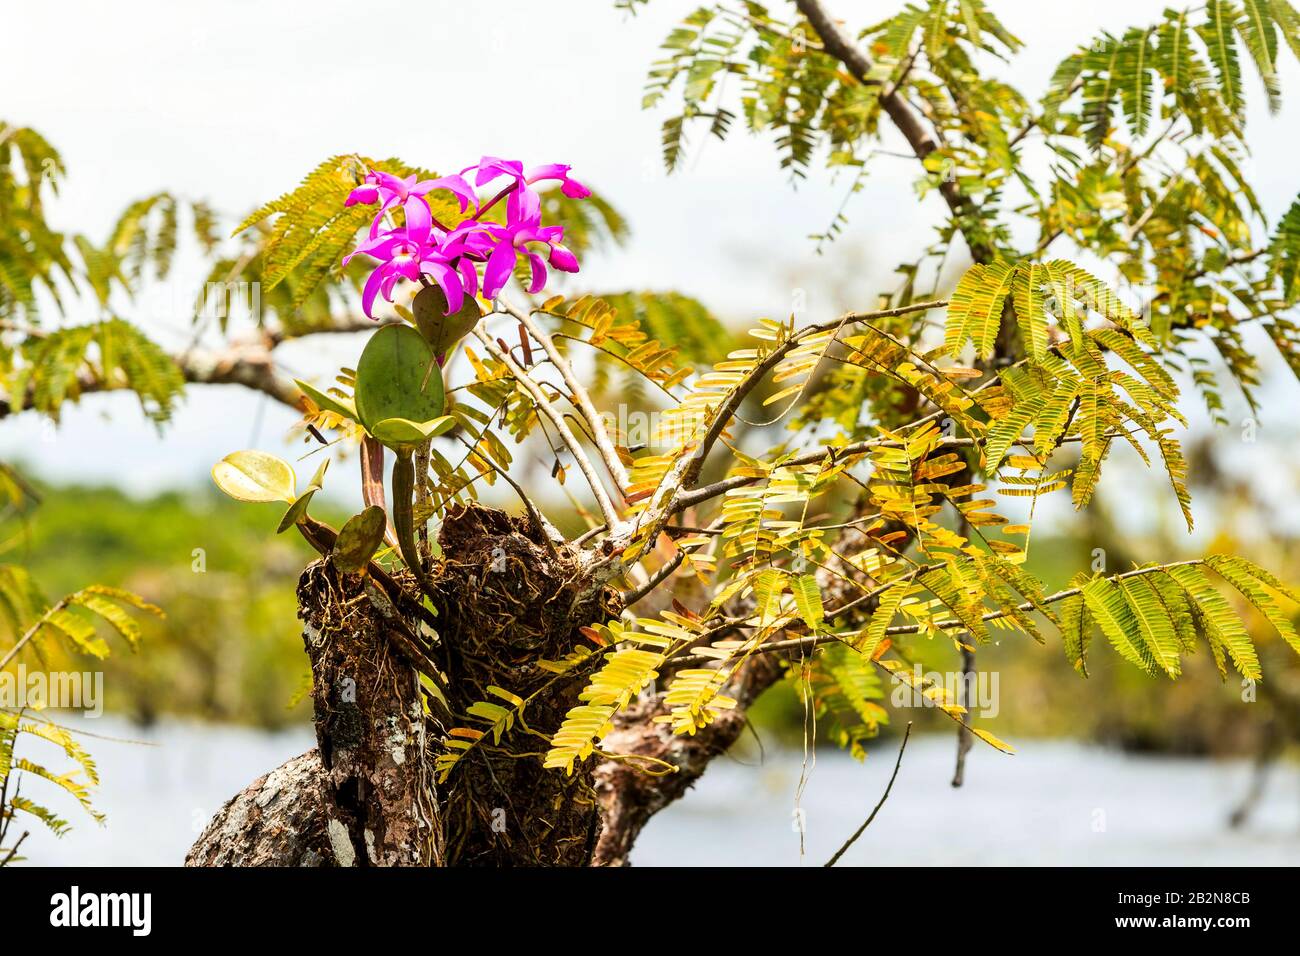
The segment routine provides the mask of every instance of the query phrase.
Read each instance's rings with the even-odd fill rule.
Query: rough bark
[[[570,776],[543,768],[536,754],[546,746],[525,726],[557,727],[590,676],[586,669],[558,677],[538,662],[563,658],[581,641],[578,628],[620,613],[616,590],[596,586],[575,553],[528,519],[476,506],[451,510],[441,526],[439,542],[443,556],[429,571],[436,590],[437,633],[431,641],[376,582],[337,574],[328,558],[314,563],[301,576],[298,593],[306,649],[312,666],[317,756],[305,755],[254,783],[222,809],[186,859],[193,865],[297,865],[301,862],[360,865],[586,865],[591,859],[601,820],[590,766]],[[488,688],[501,687],[530,700],[522,722],[498,742],[484,725],[464,718],[475,702],[503,703]],[[488,732],[462,759],[443,786],[435,783],[432,757],[455,724]],[[256,814],[267,780],[281,781],[276,793],[296,807],[292,821]],[[418,671],[434,672],[448,704],[424,705]]]
[[[186,856],[186,866],[280,866],[287,867],[332,865],[334,860],[325,829],[326,814],[322,797],[323,773],[317,751],[313,749],[257,779],[223,806],[200,836]]]
[[[414,664],[399,648],[412,642],[412,634],[394,634],[403,628],[358,577],[337,574],[329,560],[311,564],[300,578],[298,597],[305,644],[312,669],[315,724],[322,775],[326,831],[337,863],[341,865],[420,865],[438,862],[440,839],[433,788],[432,755],[428,746],[422,692]]]

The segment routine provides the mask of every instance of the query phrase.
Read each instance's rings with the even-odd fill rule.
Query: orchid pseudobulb
[[[569,165],[549,164],[526,170],[519,161],[485,157],[477,164],[450,176],[420,181],[413,175],[404,178],[373,169],[348,197],[345,205],[379,205],[367,238],[342,260],[346,264],[359,253],[380,261],[364,284],[362,302],[365,313],[372,318],[375,301],[380,297],[391,303],[396,286],[401,280],[437,285],[445,295],[447,315],[460,311],[466,297],[494,298],[509,280],[521,255],[530,266],[529,293],[539,292],[546,284],[549,268],[574,274],[579,268],[575,254],[562,243],[564,227],[542,224],[540,195],[531,187],[542,181],[556,181],[567,198],[586,198],[591,190],[569,176]],[[435,220],[425,196],[436,189],[449,191],[457,198],[462,214],[474,209],[471,215],[453,228]],[[485,202],[481,202],[475,189],[504,179],[508,180],[503,189]],[[507,201],[504,223],[482,220],[483,215],[503,198]],[[392,225],[390,213],[400,207],[404,213],[401,226]]]

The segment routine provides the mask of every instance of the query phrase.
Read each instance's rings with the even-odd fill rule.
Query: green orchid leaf
[[[375,438],[387,445],[413,445],[449,431],[457,423],[453,416],[441,416],[426,422],[415,422],[401,418],[392,418],[376,423],[371,433]]]
[[[376,505],[372,505],[348,520],[340,530],[331,556],[338,570],[350,573],[358,573],[366,568],[370,560],[383,542],[387,522],[384,510]]]
[[[308,505],[319,487],[311,487],[295,500],[286,511],[277,527],[277,533],[282,533],[301,521],[306,517]]]
[[[304,493],[312,491],[319,490],[323,487],[323,480],[330,464],[331,459],[326,457],[318,467],[307,487]]]
[[[406,438],[407,432],[401,430],[398,437],[387,439],[375,432],[380,423],[394,418],[416,423],[430,422],[441,416],[444,408],[443,381],[433,351],[418,331],[406,325],[391,325],[380,329],[369,339],[357,366],[355,400],[359,419],[368,432],[382,442],[390,446],[422,441],[426,436],[419,434],[414,438]]]
[[[416,295],[412,303],[413,321],[432,349],[435,356],[445,357],[455,345],[471,331],[482,318],[482,310],[474,298],[467,296],[459,310],[449,315],[444,314],[449,306],[443,290],[435,285],[423,289]]]
[[[295,379],[295,383],[303,393],[307,395],[319,408],[345,417],[353,421],[358,421],[357,411],[351,401],[332,396],[301,380]]]
[[[297,497],[286,511],[277,528],[277,533],[282,533],[295,524],[299,523],[307,514],[307,507],[314,494],[322,488],[324,477],[328,469],[331,459],[325,458],[318,467],[309,484],[301,496]]]

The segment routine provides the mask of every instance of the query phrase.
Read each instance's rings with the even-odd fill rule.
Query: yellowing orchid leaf
[[[249,502],[270,502],[277,501],[294,502],[296,482],[294,471],[288,463],[275,456],[255,450],[244,450],[229,454],[215,465],[212,470],[213,480],[224,493],[237,500]]]

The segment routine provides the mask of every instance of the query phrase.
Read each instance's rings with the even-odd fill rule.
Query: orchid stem
[[[517,181],[499,191],[499,192],[476,212],[472,219],[477,220],[503,198],[516,189],[518,185]]]
[[[412,450],[406,447],[396,449],[391,481],[392,485],[392,517],[400,555],[416,579],[420,591],[427,597],[434,600],[434,589],[424,570],[415,536],[413,510],[415,473]]]

